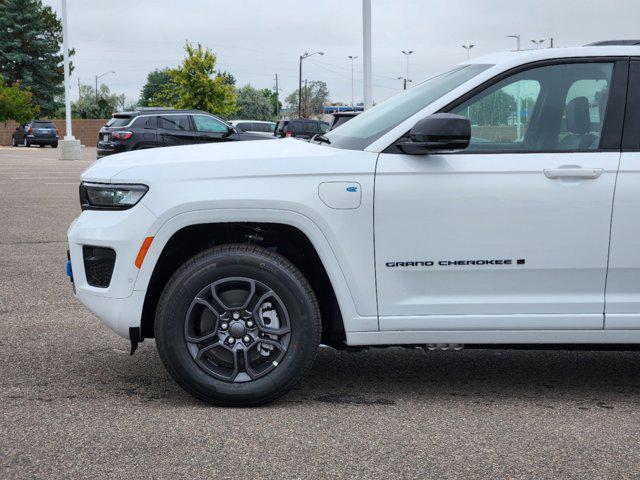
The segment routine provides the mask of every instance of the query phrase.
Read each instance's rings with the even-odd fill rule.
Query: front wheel
[[[188,261],[171,277],[162,294],[155,318],[155,336],[159,354],[170,374],[190,394],[204,401],[221,406],[257,406],[274,400],[292,388],[312,365],[320,341],[321,323],[318,305],[311,287],[300,271],[283,256],[261,247],[242,244],[230,244],[208,249]]]

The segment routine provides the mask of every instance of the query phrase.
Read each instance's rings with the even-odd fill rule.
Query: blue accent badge
[[[356,186],[348,186],[347,188],[346,186],[346,191],[349,192],[353,193],[357,193],[358,189],[358,187]]]

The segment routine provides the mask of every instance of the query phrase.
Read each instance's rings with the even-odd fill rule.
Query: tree
[[[310,118],[313,114],[318,115],[322,113],[324,105],[328,102],[329,96],[329,92],[326,83],[322,81],[310,81],[302,90],[301,118]],[[297,116],[298,108],[298,100],[299,92],[297,89],[285,99],[287,107],[291,114]]]
[[[0,72],[10,85],[19,81],[22,88],[29,87],[33,95],[34,104],[39,105],[43,115],[53,115],[60,104],[57,99],[62,95],[64,78],[62,48],[62,26],[60,20],[51,7],[42,5],[41,0],[0,0],[0,62]]]
[[[244,119],[272,121],[275,118],[273,105],[270,98],[266,96],[264,90],[259,91],[250,85],[246,85],[237,91],[237,108],[236,117]]]
[[[152,105],[161,106],[171,106],[183,109],[201,109],[227,118],[236,111],[236,95],[234,86],[229,83],[232,77],[228,74],[217,74],[215,69],[216,55],[210,50],[201,46],[193,47],[187,41],[185,45],[186,57],[178,68],[169,70],[171,78],[171,83],[166,85],[152,100]]]
[[[494,126],[501,125],[507,125],[508,121],[516,110],[516,101],[514,97],[503,90],[497,90],[491,94],[472,104],[469,109],[469,117],[472,124],[479,125],[490,125]]]
[[[267,88],[260,89],[261,94],[267,98],[270,102],[272,107],[273,115],[274,119],[278,117],[282,105],[279,101],[276,92],[272,90]]]
[[[18,81],[10,85],[6,85],[2,76],[0,74],[0,122],[6,123],[9,120],[14,120],[21,124],[36,116],[38,112],[38,107],[33,105],[32,98],[33,96],[29,89],[21,89]]]
[[[150,106],[154,99],[155,99],[160,95],[162,91],[172,84],[170,69],[166,68],[162,69],[157,69],[151,72],[147,76],[147,80],[141,91],[140,96],[139,105],[146,107]]]
[[[74,116],[81,118],[110,118],[113,112],[120,110],[132,109],[134,106],[128,106],[126,98],[124,94],[119,95],[115,93],[111,93],[109,88],[106,84],[101,84],[98,90],[98,101],[96,104],[96,92],[94,87],[90,85],[81,85],[79,98],[77,102],[73,102],[72,109]]]

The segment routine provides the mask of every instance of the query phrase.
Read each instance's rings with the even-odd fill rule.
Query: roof
[[[201,110],[183,109],[159,108],[146,108],[132,111],[113,112],[113,116],[129,116],[129,117],[141,115],[166,114],[178,114],[182,113],[187,114],[199,113],[213,115],[209,113]]]
[[[606,45],[599,44],[590,46],[562,48],[550,48],[514,51],[495,53],[471,59],[462,64],[499,64],[512,63],[516,66],[525,63],[541,60],[568,58],[590,57],[635,56],[640,56],[640,45]]]

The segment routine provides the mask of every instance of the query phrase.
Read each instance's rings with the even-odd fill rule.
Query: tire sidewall
[[[319,341],[319,331],[315,300],[291,271],[272,258],[245,252],[212,252],[177,272],[165,288],[156,319],[156,340],[161,357],[174,377],[185,389],[199,398],[218,404],[258,404],[279,396],[301,377],[313,361]],[[187,310],[193,299],[202,289],[218,280],[231,277],[247,277],[262,282],[274,291],[284,303],[288,311],[291,324],[291,335],[287,351],[277,367],[263,377],[249,382],[231,383],[217,379],[208,374],[197,365],[188,350],[184,338],[184,323]]]

